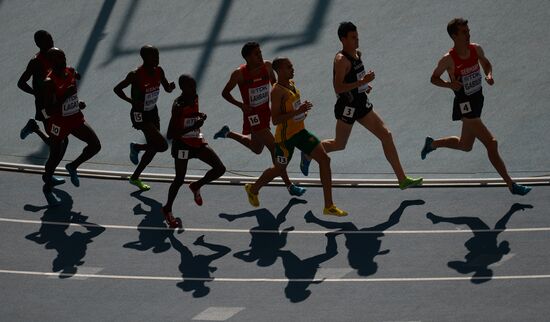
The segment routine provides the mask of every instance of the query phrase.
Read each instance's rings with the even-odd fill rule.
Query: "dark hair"
[[[51,35],[45,30],[39,30],[35,32],[34,36],[34,40],[37,44],[38,43],[42,40],[43,40],[47,37],[51,37]]]
[[[183,74],[179,77],[178,82],[180,89],[184,89],[182,88],[186,86],[191,86],[195,88],[196,90],[196,82],[194,78],[191,75],[187,74]]]
[[[151,45],[145,45],[141,47],[140,51],[140,55],[144,60],[145,58],[145,56],[150,53],[157,52],[158,54],[158,48],[155,47]]]
[[[272,64],[272,68],[276,71],[278,72],[283,63],[284,62],[290,60],[286,57],[277,57],[273,60]]]
[[[357,31],[357,27],[351,22],[347,21],[348,22],[341,22],[338,28],[338,35],[339,39],[345,38],[349,32],[355,32]]]
[[[459,26],[464,26],[468,24],[468,20],[461,18],[454,18],[448,23],[447,27],[447,31],[450,37],[452,38],[453,35],[456,35]]]
[[[241,54],[244,59],[245,59],[251,54],[254,49],[259,48],[259,43],[255,42],[247,42],[242,48],[241,50]]]

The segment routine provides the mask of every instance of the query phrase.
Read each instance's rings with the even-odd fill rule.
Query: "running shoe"
[[[148,185],[142,182],[139,178],[134,180],[135,179],[130,178],[129,180],[130,184],[131,184],[137,187],[142,191],[147,191],[151,189],[152,188]]]
[[[254,194],[251,190],[252,186],[252,184],[245,184],[244,188],[248,196],[248,200],[250,204],[254,207],[259,207],[260,203],[259,202],[258,194]]]
[[[173,229],[178,228],[182,228],[182,222],[180,218],[177,218],[173,216],[172,212],[167,212],[163,206],[161,209],[165,220],[169,227]]]
[[[434,139],[428,136],[425,140],[425,144],[421,152],[421,159],[424,160],[428,154],[436,149],[432,147],[433,140]]]
[[[20,134],[20,138],[23,140],[29,135],[35,131],[39,129],[39,128],[35,120],[33,119],[29,119],[26,125],[21,129]]]
[[[334,204],[327,208],[325,207],[323,211],[324,214],[327,215],[331,215],[339,217],[343,217],[348,215],[348,213],[347,212],[336,207]]]
[[[134,143],[130,143],[130,152],[129,157],[131,162],[135,165],[137,165],[139,162],[139,151],[135,148],[136,144]]]
[[[215,133],[214,138],[214,139],[223,138],[227,138],[227,136],[230,131],[229,127],[226,125],[224,125],[219,131]]]
[[[408,188],[421,185],[423,181],[423,178],[416,178],[406,177],[403,181],[399,183],[399,188],[402,190],[404,190]]]
[[[288,189],[290,195],[293,196],[301,196],[308,190],[304,188],[293,184],[292,184],[286,188]]]
[[[515,195],[518,195],[523,196],[530,192],[532,188],[527,186],[520,185],[515,183],[513,183],[512,186],[511,193]]]
[[[79,178],[77,172],[77,170],[73,168],[73,167],[70,163],[65,165],[65,169],[66,169],[70,176],[71,181],[74,186],[79,187]]]
[[[53,186],[55,186],[60,185],[65,183],[65,179],[55,176],[52,176],[51,181]]]
[[[189,183],[189,188],[192,192],[194,196],[194,200],[195,202],[198,206],[202,206],[203,202],[200,192],[200,189],[196,189],[196,191],[193,187],[193,183],[191,183],[190,185]]]
[[[309,172],[309,166],[311,162],[311,159],[308,159],[306,154],[303,152],[301,152],[301,158],[300,165],[300,169],[304,176],[308,176]]]

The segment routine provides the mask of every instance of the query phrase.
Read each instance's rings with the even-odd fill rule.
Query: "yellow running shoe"
[[[152,188],[148,185],[144,183],[139,179],[136,179],[134,180],[130,178],[129,180],[130,184],[131,184],[137,187],[142,191],[147,191],[151,189]]]
[[[327,215],[331,215],[339,217],[343,217],[348,215],[349,214],[345,211],[338,208],[333,204],[331,206],[327,208],[325,207],[323,211],[324,214]]]
[[[254,207],[259,207],[260,203],[259,204],[258,194],[254,194],[251,190],[252,188],[252,184],[245,184],[244,188],[248,196],[248,200],[250,204]]]

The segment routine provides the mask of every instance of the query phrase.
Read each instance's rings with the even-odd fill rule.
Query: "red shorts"
[[[243,114],[243,129],[242,133],[245,135],[265,129],[270,129],[271,115],[270,109],[268,105],[264,105],[266,106],[261,106],[254,108],[254,112],[249,114]]]
[[[82,112],[77,113],[69,116],[65,116],[58,115],[50,117],[47,121],[47,132],[50,138],[61,141],[68,137],[71,132],[76,129],[83,125],[85,121]]]

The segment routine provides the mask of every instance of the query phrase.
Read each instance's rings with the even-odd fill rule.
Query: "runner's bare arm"
[[[165,76],[164,70],[160,67],[158,67],[161,73],[161,83],[163,87],[166,92],[171,93],[176,87],[174,82],[168,82],[168,81]]]
[[[239,81],[241,77],[241,73],[238,69],[232,72],[232,73],[222,92],[222,96],[225,100],[241,109],[243,109],[244,104],[243,103],[238,101],[232,96],[231,91],[237,86]]]
[[[450,88],[456,91],[462,87],[462,84],[454,79],[453,72],[454,65],[451,56],[447,54],[443,56],[434,70],[431,77],[431,83],[436,86],[446,88]],[[451,80],[452,81],[444,81],[441,77],[444,72],[447,72]]]
[[[132,99],[127,96],[124,91],[125,88],[133,84],[135,80],[135,71],[130,71],[132,72],[129,72],[125,79],[116,85],[113,90],[118,97],[127,102],[131,104],[133,104],[134,103]]]
[[[492,71],[492,65],[486,56],[483,50],[480,45],[476,44],[474,44],[478,57],[481,66],[486,76],[485,78],[486,80],[489,85],[493,85],[494,83]]]
[[[351,64],[347,58],[340,53],[335,56],[334,62],[334,73],[333,86],[336,94],[347,92],[359,87],[373,80],[374,78],[374,74],[371,70],[362,80],[357,81],[353,83],[344,83],[345,76],[351,68]]]
[[[269,74],[270,80],[271,85],[275,84],[277,80],[276,77],[275,73],[272,67],[272,63],[269,61],[265,61],[265,64]]]
[[[20,77],[17,84],[18,88],[19,88],[23,91],[29,94],[34,95],[41,94],[39,93],[35,93],[35,92],[31,86],[29,86],[27,82],[29,81],[33,74],[33,71],[35,67],[36,62],[34,58],[29,61],[29,62],[27,67]]]

